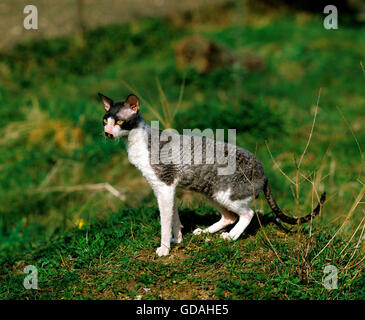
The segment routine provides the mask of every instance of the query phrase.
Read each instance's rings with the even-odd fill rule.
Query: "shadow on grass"
[[[182,230],[183,234],[189,233],[199,227],[206,228],[218,221],[220,218],[220,214],[213,209],[209,212],[203,214],[199,214],[192,210],[188,209],[183,209],[178,211],[179,213],[181,222],[184,227]],[[272,223],[278,226],[282,230],[286,232],[291,231],[284,226],[283,226],[281,222],[277,220],[275,216],[271,213],[266,214],[259,212],[256,213],[252,219],[249,225],[244,232],[241,237],[244,239],[248,237],[256,234],[260,228],[259,218],[263,227]],[[222,229],[229,232],[235,225],[234,224]]]

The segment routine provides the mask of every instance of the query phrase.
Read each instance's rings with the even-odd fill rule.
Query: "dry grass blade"
[[[353,268],[357,266],[362,263],[365,259],[365,254],[360,260],[353,265],[350,266],[346,268],[348,270]]]
[[[305,179],[307,181],[312,185],[312,194],[314,193],[316,197],[318,202],[320,202],[320,197],[317,190],[315,186],[319,184],[319,182],[326,178],[326,175],[325,177],[321,177],[321,174],[316,175],[316,177],[314,181],[311,180],[307,177],[301,173],[300,172],[301,177]],[[312,211],[314,207],[313,204],[313,200],[312,202]],[[312,196],[311,198],[313,198]]]
[[[362,229],[362,231],[359,237],[359,239],[355,247],[355,249],[352,254],[348,262],[345,267],[345,269],[346,269],[353,258],[358,250],[360,246],[360,242],[363,240],[363,236],[365,228],[365,223]]]
[[[174,119],[181,106],[182,98],[184,93],[185,85],[185,77],[184,75],[183,81],[180,88],[179,97],[178,101],[177,106],[174,111],[172,117],[172,119]]]
[[[42,188],[49,184],[49,183],[56,174],[59,169],[61,166],[63,161],[59,159],[58,159],[52,169],[47,175],[43,181],[41,182],[40,187],[41,188]]]
[[[354,202],[345,219],[340,228],[339,228],[328,242],[320,251],[312,260],[313,261],[329,246],[337,235],[337,234],[341,232],[351,217],[354,211],[358,205],[363,196],[365,192],[365,185],[361,190]]]
[[[321,89],[320,87],[318,95],[317,100],[314,117],[313,120],[311,130],[308,139],[307,143],[300,158],[298,165],[298,169],[300,168],[302,161],[307,150],[309,146],[313,133],[316,121],[316,117],[317,117],[319,102],[321,93]]]
[[[354,237],[355,236],[357,232],[360,228],[362,224],[365,219],[365,216],[361,221],[356,229],[350,238],[348,242],[344,248],[343,248],[339,254],[340,255],[342,254],[351,242]],[[341,257],[343,258],[346,254],[345,254]]]
[[[336,107],[345,123],[349,129],[356,143],[360,154],[361,160],[361,164],[360,166],[361,170],[359,174],[359,178],[361,177],[363,169],[364,169],[364,155],[357,138],[356,137],[351,126],[344,115],[343,114],[341,110],[337,105]]]
[[[264,236],[266,240],[269,244],[274,253],[282,265],[283,264],[284,264],[281,258],[275,249],[269,238],[266,233],[262,225],[261,221],[259,217],[258,212],[256,209],[256,202],[254,199],[255,205],[254,204],[255,209],[255,213],[257,217],[260,227],[263,232]]]
[[[295,185],[295,183],[290,177],[286,175],[275,160],[268,145],[267,141],[265,141],[265,143],[271,158],[276,168],[288,179],[291,183]]]
[[[166,129],[168,127],[166,121],[165,123],[164,119],[147,100],[145,100],[141,94],[133,87],[128,84],[125,80],[121,80],[121,81],[125,87],[129,89],[130,91],[135,92],[147,108],[162,124]]]
[[[360,65],[363,73],[364,75],[365,78],[365,69],[362,61],[360,61]]]
[[[177,112],[179,111],[181,104],[185,86],[185,77],[180,87],[179,96],[178,101],[175,107],[173,108],[168,100],[164,91],[158,78],[156,78],[157,85],[160,97],[160,102],[162,107],[164,119],[165,124],[166,122],[165,128],[173,128],[173,122]]]
[[[57,250],[57,252],[58,252],[63,266],[68,268],[69,267],[65,260],[64,259],[62,254],[60,250]]]
[[[135,88],[128,84],[125,80],[121,80],[124,86],[131,91],[136,93],[147,108],[151,113],[152,115],[156,117],[158,121],[162,124],[165,129],[172,128],[173,126],[173,121],[176,115],[180,108],[184,91],[185,85],[185,77],[182,84],[180,88],[179,96],[177,104],[175,108],[172,107],[170,102],[169,102],[165,93],[158,78],[156,78],[156,82],[159,95],[160,99],[160,104],[162,108],[162,114],[159,113],[158,108],[155,108],[146,100],[143,97]]]
[[[172,126],[172,120],[171,109],[170,104],[166,96],[164,91],[161,86],[161,84],[158,78],[156,76],[156,81],[160,97],[160,101],[162,108],[164,118],[167,125],[167,128],[171,128]]]
[[[345,226],[346,226],[353,214],[355,210],[361,201],[365,193],[365,186],[363,186],[355,200],[346,217],[342,225],[339,230],[342,231]]]
[[[123,194],[114,187],[108,183],[101,183],[97,184],[89,184],[70,186],[57,186],[39,189],[38,189],[34,192],[41,193],[60,192],[64,192],[68,193],[80,191],[101,191],[105,190],[109,192],[113,195],[118,198],[122,201],[125,201],[126,198],[124,194]]]

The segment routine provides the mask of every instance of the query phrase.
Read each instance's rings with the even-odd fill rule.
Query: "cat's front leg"
[[[176,201],[176,197],[175,199],[173,219],[172,225],[173,237],[171,240],[172,243],[181,243],[182,241],[182,234],[181,230],[183,227],[180,220],[179,216],[178,209]]]
[[[172,222],[175,206],[175,186],[169,186],[165,185],[157,188],[155,192],[157,199],[160,213],[161,227],[161,247],[157,248],[156,252],[158,256],[166,256],[169,254],[170,248],[172,228]]]

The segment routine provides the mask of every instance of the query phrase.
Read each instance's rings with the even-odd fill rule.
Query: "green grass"
[[[363,250],[355,248],[362,229],[361,225],[348,245],[363,216],[363,203],[351,211],[364,182],[361,152],[365,142],[364,77],[359,61],[365,61],[365,29],[348,25],[335,31],[324,30],[320,17],[278,13],[267,17],[264,23],[240,19],[239,10],[232,10],[230,23],[177,26],[166,20],[147,19],[123,26],[111,26],[87,32],[83,39],[71,36],[46,40],[35,40],[19,45],[9,52],[0,54],[0,171],[0,297],[4,299],[41,298],[134,298],[213,299],[222,298],[247,299],[364,299]],[[185,232],[184,243],[174,246],[170,257],[160,259],[153,255],[159,240],[158,210],[150,188],[136,169],[129,164],[123,143],[106,141],[102,134],[103,108],[97,96],[98,91],[121,101],[134,88],[142,99],[142,110],[147,121],[157,119],[150,107],[161,115],[166,99],[173,108],[178,105],[182,85],[184,89],[180,106],[172,123],[175,128],[237,128],[237,145],[255,152],[263,163],[279,206],[291,212],[310,212],[312,200],[312,184],[300,176],[299,208],[296,207],[296,188],[283,177],[275,166],[265,145],[266,140],[275,159],[291,180],[296,178],[295,159],[299,159],[307,143],[319,90],[321,94],[318,113],[312,139],[301,166],[301,173],[315,182],[318,192],[327,191],[329,199],[310,232],[309,227],[286,234],[276,224],[266,224],[234,243],[226,243],[217,236],[210,236],[211,241],[192,236],[190,225],[207,225],[220,217],[202,199],[180,191],[179,200]],[[225,67],[203,75],[192,69],[178,70],[175,65],[173,46],[185,36],[195,33],[221,42],[239,56],[256,55],[265,61],[265,70],[251,73],[243,68]],[[44,192],[47,187],[102,183],[108,182],[120,190],[127,200],[122,201],[107,192]],[[29,291],[22,287],[23,269],[28,263],[39,267],[39,291]],[[323,268],[330,263],[339,269],[339,289],[328,291],[322,286]],[[333,236],[349,212],[350,220],[318,258],[313,259]],[[261,198],[257,204],[267,214],[270,210]],[[161,100],[160,84],[166,98]],[[87,223],[80,230],[80,222]]]
[[[282,262],[274,254],[255,220],[244,239],[233,243],[222,240],[217,235],[197,237],[192,235],[191,230],[195,226],[194,221],[208,221],[217,218],[217,214],[208,207],[201,207],[198,213],[193,213],[186,209],[181,212],[183,223],[188,232],[182,244],[174,245],[170,256],[160,259],[153,253],[159,242],[158,209],[145,207],[135,209],[126,209],[111,215],[107,221],[95,223],[80,230],[76,228],[46,242],[25,245],[21,252],[7,256],[3,265],[3,274],[1,278],[0,297],[10,299],[137,299],[253,299],[365,299],[364,279],[357,275],[358,269],[354,268],[340,272],[349,261],[349,255],[342,259],[338,254],[345,243],[337,239],[324,254],[315,259],[308,270],[298,263],[296,256],[297,250],[296,233],[285,234],[274,224],[265,224],[265,231],[269,236]],[[39,270],[39,290],[25,290],[22,285],[25,275],[20,272],[27,264],[34,264]],[[338,290],[328,290],[323,287],[322,282],[324,277],[323,267],[334,263],[339,269]],[[328,241],[333,231],[327,230],[316,230],[315,242],[308,257],[310,261]],[[299,268],[310,275],[305,277],[298,275]],[[303,231],[302,240],[304,245],[307,232]]]

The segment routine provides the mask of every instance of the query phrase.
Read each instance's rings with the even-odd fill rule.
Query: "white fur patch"
[[[226,191],[220,191],[213,195],[213,199],[214,199],[220,204],[227,209],[234,212],[239,215],[242,210],[243,209],[247,209],[249,203],[252,199],[252,197],[249,197],[245,199],[241,200],[236,200],[234,201],[230,200],[231,190],[229,187]]]
[[[175,198],[175,184],[168,186],[158,178],[151,166],[148,148],[148,135],[142,125],[139,127],[131,130],[128,136],[127,145],[128,157],[131,163],[137,167],[142,173],[154,191],[158,201],[161,220],[161,246],[157,249],[156,253],[160,256],[168,255],[170,248],[172,225],[176,224],[180,224],[177,217],[174,216],[175,204],[174,200]]]
[[[226,191],[221,191],[214,195],[214,198],[223,206],[239,215],[239,219],[237,223],[234,227],[229,233],[225,232],[221,234],[221,237],[225,239],[237,240],[244,231],[251,221],[254,214],[254,212],[250,209],[248,205],[252,198],[253,197],[249,197],[245,199],[233,201],[229,199],[231,192],[230,188]]]
[[[129,134],[127,144],[127,148],[129,161],[139,169],[147,180],[150,185],[155,192],[159,189],[163,189],[162,188],[167,185],[161,181],[156,175],[153,169],[150,164],[148,146],[148,137],[146,131],[141,127],[137,127],[139,128],[132,129]]]

